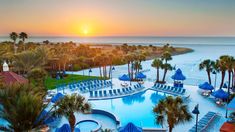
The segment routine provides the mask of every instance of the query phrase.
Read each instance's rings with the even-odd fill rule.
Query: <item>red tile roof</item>
[[[13,72],[8,71],[6,72],[2,72],[1,71],[0,76],[2,76],[3,80],[4,83],[8,85],[11,84],[18,83],[23,84],[28,82],[28,80],[21,76]]]

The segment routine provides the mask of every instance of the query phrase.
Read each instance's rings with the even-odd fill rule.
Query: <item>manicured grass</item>
[[[56,78],[47,77],[45,81],[45,87],[48,89],[55,89],[57,85],[62,84],[66,84],[76,81],[81,81],[91,79],[100,79],[100,77],[92,76],[75,75],[74,75],[68,75],[68,76],[62,79],[58,80],[54,79]]]

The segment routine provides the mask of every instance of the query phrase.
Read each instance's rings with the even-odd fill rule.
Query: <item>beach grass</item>
[[[78,81],[82,81],[92,79],[102,79],[99,77],[95,76],[75,75],[70,75],[72,74],[69,75],[66,77],[62,79],[58,80],[49,76],[45,79],[45,87],[48,89],[55,89],[57,85],[62,84],[66,84]]]

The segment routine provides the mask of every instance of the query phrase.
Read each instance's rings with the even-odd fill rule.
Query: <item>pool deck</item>
[[[197,104],[199,104],[199,111],[200,109],[199,119],[209,111],[213,111],[214,112],[219,113],[220,117],[215,121],[211,123],[208,127],[207,131],[210,132],[219,131],[220,126],[226,121],[226,118],[224,118],[225,113],[225,109],[226,105],[222,106],[218,106],[215,102],[214,98],[210,96],[208,97],[203,96],[199,93],[198,88],[198,86],[186,85],[184,85],[185,90],[186,88],[186,94],[184,95],[190,95],[190,100],[188,103],[189,109],[190,111],[193,110],[194,106]],[[145,81],[144,85],[143,83],[144,88],[138,91],[128,94],[117,96],[101,98],[90,98],[90,97],[89,93],[81,93],[77,91],[70,91],[70,89],[65,89],[65,93],[68,94],[74,93],[78,93],[86,97],[87,100],[102,100],[107,99],[120,98],[131,95],[148,90],[157,90],[151,88],[154,84],[153,82]],[[173,130],[176,131],[187,131],[193,127],[195,123],[195,119],[191,119],[193,120],[192,121],[177,125]],[[117,89],[121,87],[121,82],[117,79],[113,79],[113,84],[112,89]],[[144,129],[148,129],[147,132],[156,130],[157,131],[162,130],[158,128],[146,128]],[[132,86],[137,83],[133,81],[131,86]],[[103,89],[108,90],[112,88],[110,87],[106,88]],[[171,86],[173,85],[171,84],[165,84]],[[167,129],[167,125],[163,126]],[[194,115],[192,116],[195,118]]]

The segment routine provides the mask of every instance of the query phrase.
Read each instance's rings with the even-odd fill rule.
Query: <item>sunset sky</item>
[[[0,0],[0,36],[8,35],[11,31],[19,32],[23,31],[35,36],[235,36],[235,0]]]

